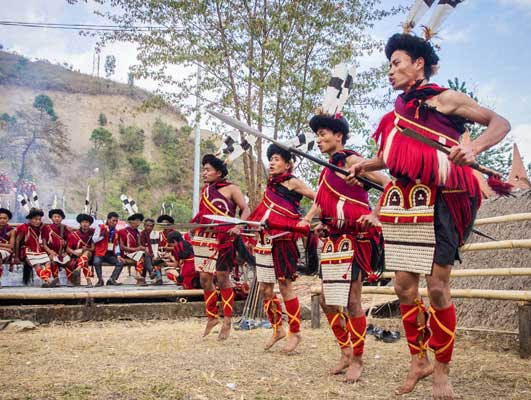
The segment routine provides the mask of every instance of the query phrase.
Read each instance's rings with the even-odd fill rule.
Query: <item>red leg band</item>
[[[349,334],[346,328],[346,323],[344,322],[346,319],[344,314],[340,312],[332,313],[326,314],[329,324],[335,336],[337,341],[340,348],[345,348],[351,345]]]
[[[177,279],[178,275],[173,273],[173,272],[168,271],[167,273],[166,271],[166,276],[167,278],[175,283],[177,283]]]
[[[425,306],[421,299],[417,299],[413,305],[405,304],[400,304],[400,308],[404,330],[411,355],[419,354],[424,355],[427,349],[427,342],[430,336],[430,333],[427,327],[428,314]]]
[[[233,313],[234,297],[234,292],[233,288],[225,288],[220,290],[223,309],[223,313],[224,317],[232,317]]]
[[[456,326],[456,316],[455,307],[453,304],[444,309],[437,310],[432,307],[430,307],[429,311],[431,315],[430,320],[429,327],[432,333],[432,336],[429,341],[429,346],[435,353],[436,360],[442,363],[449,363],[451,360],[454,346]]]
[[[300,308],[299,301],[297,297],[289,300],[284,301],[286,312],[288,318],[289,330],[290,333],[296,333],[300,332]]]
[[[350,339],[352,343],[353,351],[353,356],[361,356],[363,353],[366,336],[366,319],[365,315],[358,317],[348,317],[347,328],[350,335]]]
[[[80,256],[77,261],[77,268],[82,270],[85,277],[85,278],[90,277],[88,278],[92,277],[92,275],[88,262],[88,258],[85,256]]]
[[[274,330],[278,329],[278,327],[282,326],[282,309],[280,301],[275,294],[274,297],[268,300],[264,299],[264,309],[268,316],[270,322]]]
[[[54,278],[58,278],[59,274],[59,268],[57,264],[58,263],[52,262],[50,265],[51,274]]]
[[[51,275],[51,271],[49,265],[46,265],[44,268],[40,266],[35,267],[35,270],[38,277],[44,282],[48,282]]]
[[[135,270],[138,275],[141,275],[144,269],[144,259],[143,257],[136,263],[135,268]]]
[[[208,318],[219,318],[219,312],[217,302],[218,298],[217,293],[214,289],[214,291],[210,291],[204,290],[205,305],[206,309],[206,313]]]

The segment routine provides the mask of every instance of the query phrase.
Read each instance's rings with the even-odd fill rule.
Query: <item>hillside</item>
[[[173,107],[167,106],[160,108],[144,107],[146,102],[154,98],[152,94],[139,88],[77,72],[45,61],[30,61],[23,57],[0,51],[0,116],[4,113],[14,115],[18,111],[31,112],[35,97],[42,94],[49,96],[59,120],[64,126],[70,142],[69,147],[74,155],[67,168],[59,166],[60,174],[51,180],[43,180],[38,171],[33,171],[31,178],[37,181],[44,204],[49,204],[53,192],[65,193],[70,212],[78,212],[82,207],[87,185],[91,183],[94,196],[98,201],[100,213],[119,206],[117,199],[120,193],[124,192],[135,198],[146,213],[155,212],[165,198],[171,201],[181,200],[186,209],[190,203],[192,176],[193,135],[185,117]],[[93,130],[99,127],[100,114],[104,115],[107,121],[102,127],[111,133],[115,144],[113,148],[118,164],[103,177],[101,171],[101,160],[96,158],[94,143],[89,140]],[[168,129],[179,151],[172,157],[163,144],[156,145],[153,140],[153,131],[156,123]],[[122,144],[124,128],[143,133],[142,148],[133,154]],[[145,177],[137,179],[128,162],[132,155],[147,172]],[[0,161],[0,170],[6,171],[13,180],[15,173],[7,162]],[[164,176],[172,173],[177,176],[168,183]],[[202,137],[209,140],[212,132],[202,131]],[[100,169],[99,177],[93,173],[95,167]]]

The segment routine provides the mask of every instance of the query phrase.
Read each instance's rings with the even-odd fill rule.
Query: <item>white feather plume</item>
[[[435,8],[435,9],[428,22],[424,28],[424,35],[426,40],[429,40],[439,33],[441,27],[444,22],[448,17],[455,9],[457,5],[464,0],[440,0]]]
[[[356,69],[355,66],[350,66],[352,67],[348,68],[346,79],[343,83],[342,88],[336,109],[334,113],[340,113],[344,105],[349,97],[352,89],[353,81],[354,77],[356,73]]]
[[[36,191],[33,191],[32,194],[31,205],[36,208],[40,209],[39,199],[38,195]]]
[[[435,2],[435,0],[416,0],[413,4],[410,9],[409,15],[403,25],[404,31],[405,33],[409,33],[415,26],[417,26],[421,19]]]
[[[124,209],[125,210],[127,211],[129,216],[133,214],[134,214],[134,212],[132,207],[129,201],[129,199],[125,194],[121,194],[123,195],[120,195],[120,200],[122,201]]]
[[[342,92],[342,88],[348,74],[348,71],[346,63],[340,63],[334,67],[332,71],[332,75],[327,87],[322,105],[322,112],[329,115],[334,115],[337,111],[338,104],[340,96]]]
[[[18,194],[20,195],[17,196],[17,200],[20,204],[23,209],[27,212],[31,211],[30,210],[30,206],[25,195]]]

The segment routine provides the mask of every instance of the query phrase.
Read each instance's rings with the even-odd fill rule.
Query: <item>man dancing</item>
[[[314,204],[299,225],[308,225],[314,216],[320,215],[322,223],[317,229],[327,228],[328,236],[324,241],[321,257],[321,273],[322,277],[321,306],[326,315],[341,350],[341,357],[337,366],[330,370],[330,374],[340,374],[346,369],[345,382],[351,382],[358,380],[364,367],[362,358],[366,333],[366,317],[361,305],[361,290],[363,280],[376,281],[383,268],[382,246],[383,242],[381,235],[375,228],[365,229],[356,222],[362,216],[370,213],[370,209],[367,190],[359,185],[349,185],[343,177],[327,168],[320,173],[319,186]],[[344,148],[349,135],[349,125],[345,118],[338,114],[317,113],[310,121],[310,126],[316,134],[316,142],[321,152],[330,155],[330,163],[345,169],[361,161],[362,157],[355,152]],[[372,181],[384,185],[389,181],[382,173],[369,173],[363,175]],[[342,306],[347,312],[342,312]]]
[[[248,219],[254,221],[268,222],[273,229],[264,230],[255,246],[257,279],[260,284],[260,290],[263,296],[265,309],[273,328],[273,337],[263,346],[266,350],[272,347],[275,343],[284,338],[286,334],[282,326],[282,309],[280,301],[274,293],[274,285],[277,280],[288,318],[289,330],[288,340],[282,351],[287,353],[294,351],[301,339],[300,330],[300,307],[298,298],[293,291],[292,282],[296,279],[297,263],[300,256],[296,242],[301,235],[285,231],[291,226],[296,226],[300,220],[301,214],[299,209],[300,201],[304,196],[314,201],[315,193],[293,175],[293,159],[291,153],[273,144],[267,148],[267,156],[269,160],[269,180],[262,201]]]
[[[219,226],[209,232],[202,228],[195,230],[192,242],[195,255],[195,265],[200,275],[201,286],[204,290],[204,294],[208,321],[203,336],[207,336],[219,322],[219,317],[217,303],[217,294],[214,282],[214,273],[220,289],[224,320],[218,336],[218,340],[225,340],[229,337],[234,303],[234,292],[230,278],[230,273],[235,265],[236,247],[244,252],[245,247],[239,235],[241,229],[238,225],[231,228]],[[250,210],[239,187],[226,179],[228,172],[227,167],[223,161],[212,154],[207,154],[202,158],[204,186],[202,190],[198,213],[194,217],[191,222],[196,223],[212,223],[212,221],[204,217],[204,215],[212,214],[235,217],[238,207],[240,211],[240,218],[245,221],[250,214]]]
[[[478,154],[493,146],[505,137],[510,129],[509,123],[493,111],[480,106],[468,95],[428,83],[438,66],[439,58],[430,42],[419,37],[405,33],[392,35],[384,49],[389,62],[389,81],[393,89],[403,91],[396,99],[394,110],[383,118],[375,134],[380,147],[376,158],[358,163],[351,168],[352,175],[387,168],[394,180],[386,187],[381,199],[381,209],[360,221],[376,227],[381,221],[386,241],[386,268],[396,271],[395,289],[399,298],[404,328],[411,355],[411,365],[404,383],[395,393],[400,394],[411,392],[419,380],[433,374],[433,399],[453,399],[453,391],[448,377],[454,344],[456,321],[455,309],[450,296],[449,281],[452,264],[459,259],[458,248],[463,244],[471,230],[481,196],[477,179],[468,165],[474,163]],[[483,134],[468,144],[460,144],[459,139],[468,120],[487,127]],[[406,127],[449,148],[449,156],[402,133]],[[418,292],[420,273],[426,276],[430,306],[426,309]],[[430,347],[436,356],[433,366],[425,352]]]

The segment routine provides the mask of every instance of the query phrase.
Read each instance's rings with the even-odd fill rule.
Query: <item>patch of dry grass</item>
[[[331,377],[325,373],[338,357],[338,349],[327,326],[313,331],[307,322],[303,324],[303,340],[297,354],[289,356],[280,353],[280,347],[265,353],[261,347],[272,332],[264,329],[233,333],[227,343],[219,343],[214,335],[205,339],[200,338],[204,321],[194,319],[183,321],[136,321],[96,322],[43,326],[32,332],[0,334],[0,398],[5,399],[288,399],[394,399],[393,390],[400,382],[408,362],[408,353],[404,341],[394,344],[382,344],[369,337],[366,348],[365,371],[361,381],[353,385],[343,384],[340,376]],[[460,334],[452,375],[456,391],[461,399],[531,399],[530,361],[519,359],[512,345]],[[405,400],[430,398],[430,383],[429,379],[421,384],[413,395],[401,397]],[[227,387],[228,382],[236,385],[234,390]]]

